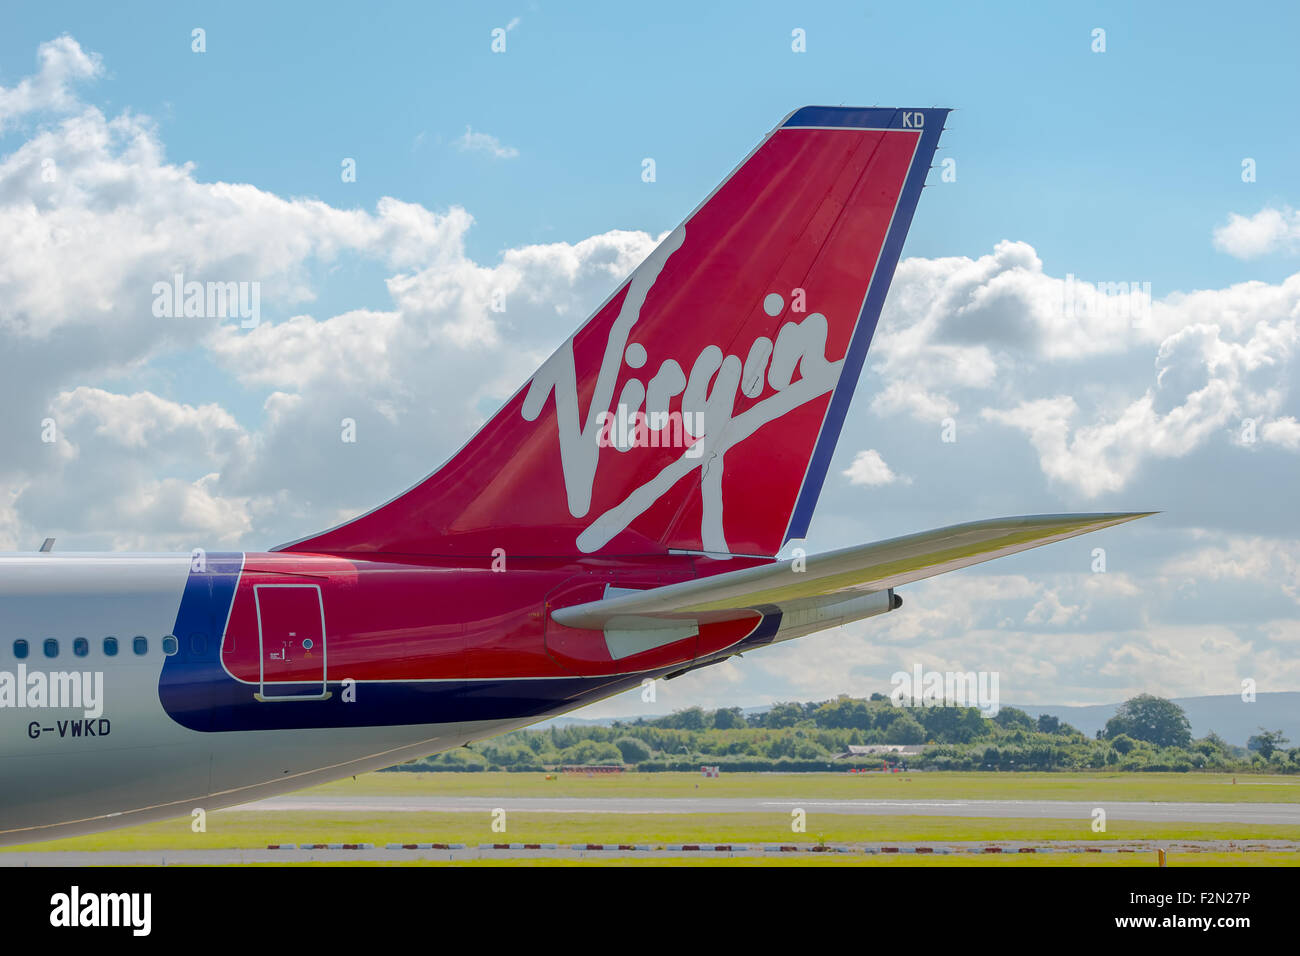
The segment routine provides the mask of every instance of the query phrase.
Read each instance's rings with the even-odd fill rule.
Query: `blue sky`
[[[1156,508],[1161,517],[915,589],[906,621],[872,622],[672,682],[680,702],[743,704],[878,690],[897,663],[1005,668],[1004,694],[1017,700],[1092,703],[1147,689],[1181,696],[1232,692],[1244,676],[1268,674],[1272,690],[1300,690],[1300,528],[1293,493],[1300,449],[1300,404],[1293,392],[1300,307],[1300,134],[1293,118],[1300,79],[1294,6],[1114,5],[1007,5],[745,4],[522,4],[386,4],[325,10],[307,4],[139,5],[126,14],[89,3],[13,12],[0,39],[0,366],[9,416],[0,423],[0,545],[24,549],[55,533],[64,548],[188,548],[197,542],[260,549],[324,527],[388,498],[434,467],[788,111],[808,103],[955,107],[937,157],[956,160],[956,182],[931,175],[809,539],[813,548],[834,547],[998,514]],[[230,326],[167,328],[146,322],[151,279],[178,269],[263,281],[262,325],[253,336]],[[1150,283],[1154,316],[1145,328],[1067,322],[1040,304],[1071,274],[1085,281]],[[473,303],[493,283],[520,290],[527,303],[498,322]],[[344,460],[331,431],[342,414],[364,423],[365,460]],[[27,423],[52,415],[65,430],[53,447],[33,446]],[[962,440],[939,444],[938,420],[956,418]],[[1095,545],[1108,547],[1107,576],[1087,571]],[[505,53],[491,52],[492,29],[508,27]],[[205,29],[206,53],[191,52],[193,28]],[[656,160],[656,182],[641,181],[643,158]],[[806,31],[807,52],[791,51],[793,29]],[[53,184],[39,177],[44,159],[60,170]],[[1245,419],[1258,424],[1259,441],[1241,439]],[[356,160],[356,182],[339,177],[347,158]]]
[[[673,226],[783,114],[807,102],[956,107],[943,146],[959,162],[959,183],[925,198],[908,241],[909,255],[975,254],[1003,237],[1031,236],[1049,271],[1096,277],[1139,276],[1159,293],[1290,274],[1282,259],[1245,265],[1215,253],[1205,236],[1237,204],[1292,199],[1300,126],[1289,121],[1300,72],[1293,45],[1300,21],[1295,5],[1184,4],[1175,14],[1155,4],[1009,5],[1001,12],[966,3],[930,3],[922,16],[899,4],[757,3],[611,6],[607,4],[374,4],[323,14],[311,5],[248,3],[143,9],[131,17],[95,4],[30,6],[9,16],[0,43],[1,76],[12,81],[31,70],[35,45],[66,31],[103,56],[109,72],[93,96],[103,106],[139,110],[158,121],[172,161],[196,163],[197,176],[368,209],[385,194],[440,210],[459,203],[476,216],[468,250],[479,260],[522,243],[579,239],[614,227],[660,232]],[[469,125],[519,150],[518,161],[487,164],[448,147]],[[518,18],[503,55],[490,52],[490,30]],[[365,300],[365,283],[339,284],[339,306]],[[638,178],[643,156],[656,157],[660,178],[651,188]],[[195,25],[207,30],[207,54],[191,54],[188,34]],[[1257,183],[1242,184],[1239,162],[1249,155],[1260,163]],[[357,183],[339,182],[340,158],[358,159]],[[792,28],[807,30],[808,52],[790,52]],[[1095,27],[1106,29],[1107,52],[1090,52]]]

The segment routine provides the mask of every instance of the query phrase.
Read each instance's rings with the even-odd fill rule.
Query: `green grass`
[[[190,817],[9,849],[0,852],[138,850],[258,849],[274,843],[367,842],[382,848],[388,842],[491,843],[623,843],[656,845],[682,843],[860,843],[976,841],[1217,840],[1297,839],[1295,826],[1111,821],[1105,833],[1093,833],[1088,820],[998,819],[899,816],[866,816],[809,813],[806,833],[792,833],[788,813],[618,814],[508,813],[506,833],[493,833],[489,813],[380,812],[376,813],[312,813],[219,811],[207,815],[207,833],[191,833]]]
[[[549,780],[541,773],[371,773],[302,791],[303,795],[331,794],[351,796],[384,795],[627,797],[757,797],[803,799],[1027,799],[1050,800],[1265,803],[1300,803],[1300,776],[1154,773],[966,773],[852,774],[843,771],[822,773],[736,773],[708,779],[693,773],[627,773],[589,776],[560,774]]]
[[[1088,820],[1012,819],[894,815],[874,816],[821,813],[810,807],[806,833],[792,834],[787,809],[778,807],[769,812],[646,814],[566,813],[509,813],[506,833],[493,833],[489,812],[307,812],[227,810],[208,813],[206,833],[192,833],[190,817],[85,836],[4,849],[0,852],[227,849],[259,849],[273,843],[393,842],[488,843],[625,843],[658,845],[682,843],[840,843],[1146,840],[1173,841],[1300,839],[1291,826],[1111,821],[1106,833],[1093,833]],[[747,797],[800,800],[833,799],[1021,799],[1085,801],[1102,805],[1109,801],[1300,802],[1300,778],[1213,774],[1164,774],[930,773],[859,775],[841,772],[809,774],[727,774],[715,779],[687,773],[595,775],[591,776],[489,773],[382,773],[334,782],[301,793],[364,796]],[[1022,858],[997,856],[883,857],[850,855],[704,859],[687,856],[670,860],[605,860],[604,865],[854,865],[859,866],[986,865],[1150,865],[1146,853],[1131,854],[1055,854]],[[1257,852],[1176,854],[1178,865],[1297,865],[1300,853]],[[469,865],[556,865],[560,860],[470,861]]]

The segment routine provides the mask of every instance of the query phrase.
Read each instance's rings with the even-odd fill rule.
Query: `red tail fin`
[[[789,116],[639,268],[448,463],[413,488],[369,514],[281,550],[485,555],[500,547],[512,554],[659,553],[672,549],[768,555],[805,533],[947,111],[806,107]]]

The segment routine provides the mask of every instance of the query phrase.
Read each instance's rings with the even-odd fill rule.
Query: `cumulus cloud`
[[[1076,489],[1088,498],[1126,486],[1140,465],[1150,457],[1181,457],[1203,443],[1210,434],[1228,423],[1239,410],[1228,388],[1218,381],[1185,398],[1182,404],[1164,415],[1155,409],[1155,394],[1149,391],[1123,409],[1116,420],[1074,426],[1079,409],[1072,396],[1060,396],[1023,402],[1010,410],[984,409],[981,414],[986,420],[1016,428],[1025,433],[1039,455],[1041,468],[1048,477]]]
[[[955,415],[959,409],[958,404],[948,396],[930,391],[912,382],[893,381],[876,393],[872,400],[871,411],[882,417],[900,413],[907,413],[918,420],[936,422]]]
[[[1260,436],[1263,441],[1281,446],[1292,451],[1300,450],[1300,421],[1290,415],[1265,423],[1260,429]]]
[[[886,358],[882,370],[887,378],[930,387],[986,387],[1019,356],[1068,361],[1122,351],[1143,336],[1144,320],[1151,310],[1145,284],[1133,281],[1097,283],[1070,275],[1055,277],[1047,275],[1033,247],[1024,242],[1000,241],[991,254],[974,259],[963,257],[903,260],[875,341]]]
[[[255,504],[249,497],[222,495],[218,472],[202,469],[223,466],[250,450],[252,438],[227,411],[215,404],[195,406],[169,401],[147,391],[125,395],[83,386],[60,393],[51,405],[55,428],[47,447],[49,459],[39,481],[28,482],[14,498],[25,519],[44,534],[80,533],[93,528],[92,540],[104,548],[144,550],[188,550],[207,541],[231,546],[252,529]]]
[[[1070,622],[1078,616],[1082,605],[1067,605],[1062,602],[1059,592],[1053,589],[1046,591],[1030,610],[1024,621],[1029,624],[1047,624],[1053,626],[1060,626]]]
[[[372,210],[340,210],[318,200],[282,198],[251,185],[200,181],[191,165],[168,162],[156,128],[146,117],[127,113],[111,118],[69,93],[71,80],[99,75],[98,60],[68,37],[42,47],[40,73],[4,91],[6,115],[38,110],[45,124],[0,160],[0,375],[6,383],[6,416],[0,420],[0,440],[9,451],[0,465],[9,535],[16,541],[51,526],[86,533],[99,545],[127,540],[111,529],[125,529],[153,548],[193,529],[263,547],[372,506],[379,494],[400,491],[469,435],[489,408],[504,399],[594,305],[648,253],[655,240],[645,233],[615,232],[572,244],[561,243],[510,250],[496,265],[480,265],[465,255],[464,239],[473,219],[460,207],[441,213],[385,197]],[[218,319],[159,319],[152,310],[154,284],[180,274],[187,280],[258,282],[264,309],[284,311],[314,303],[321,271],[344,256],[369,258],[387,267],[390,304],[333,315],[300,314],[250,330]],[[183,406],[139,388],[123,396],[78,386],[107,379],[156,380],[168,356],[194,351],[245,387],[266,392],[262,425],[232,441],[230,423],[207,407]],[[97,479],[111,502],[116,481],[135,483],[150,508],[88,514],[49,469],[74,481],[77,462],[97,458],[105,473]],[[191,488],[180,496],[174,482],[149,488],[144,475],[171,470]],[[358,443],[346,446],[338,439],[343,418],[355,420]],[[183,462],[161,450],[182,445],[182,433],[197,442]],[[43,442],[38,424],[54,420],[61,440]],[[377,458],[386,461],[382,488],[373,483]],[[200,508],[201,495],[231,506]],[[175,513],[171,531],[162,519],[168,507]],[[258,507],[275,499],[289,507]]]
[[[868,449],[858,453],[849,468],[843,472],[851,484],[869,487],[886,485],[901,481],[908,484],[909,479],[903,478],[893,472],[876,449]]]
[[[72,36],[64,35],[39,45],[37,53],[38,72],[9,88],[0,87],[0,131],[19,117],[38,111],[67,111],[76,107],[77,100],[72,87],[78,81],[93,79],[103,73],[102,59],[96,54],[86,53]]]
[[[1168,560],[1161,569],[1164,576],[1177,586],[1195,588],[1221,581],[1250,582],[1270,582],[1300,605],[1300,542],[1259,536],[1232,535],[1222,541],[1182,553]]]
[[[1245,418],[1277,418],[1263,437],[1284,448],[1292,447],[1284,415],[1296,351],[1300,310],[1300,274],[1275,285],[1254,281],[1221,289],[1153,296],[1144,282],[1094,282],[1046,275],[1034,250],[1023,242],[1000,242],[991,255],[901,262],[869,360],[881,381],[869,408],[879,419],[901,414],[932,424],[972,408],[974,421],[1013,428],[1023,434],[1037,453],[1042,472],[1057,486],[1092,497],[1128,487],[1146,462],[1182,458],[1228,435]],[[1149,377],[1115,379],[1121,356],[1150,355]],[[1062,392],[1060,381],[1089,383],[1083,388]]]
[[[1277,251],[1294,251],[1300,243],[1300,212],[1287,206],[1279,208],[1267,207],[1248,217],[1234,213],[1230,215],[1227,223],[1215,228],[1213,235],[1213,241],[1216,248],[1240,259],[1253,259]]]

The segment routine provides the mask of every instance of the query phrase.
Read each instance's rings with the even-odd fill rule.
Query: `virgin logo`
[[[744,360],[710,344],[700,351],[687,375],[675,359],[664,359],[646,383],[634,375],[625,381],[617,402],[620,416],[635,416],[649,432],[648,441],[610,442],[608,438],[614,390],[623,366],[635,371],[645,368],[650,357],[644,345],[629,340],[648,295],[670,257],[681,247],[686,233],[681,226],[666,238],[632,277],[619,314],[611,327],[586,418],[580,418],[572,337],[558,349],[534,375],[521,409],[525,420],[536,421],[552,392],[555,396],[562,467],[570,513],[575,517],[588,516],[602,448],[613,444],[617,454],[641,447],[684,447],[681,455],[591,521],[576,539],[581,552],[598,550],[648,509],[680,479],[698,468],[702,502],[701,540],[706,551],[727,553],[722,488],[726,452],[790,411],[835,389],[844,360],[828,361],[825,354],[828,331],[827,318],[818,312],[782,325],[774,341],[761,335],[753,341]],[[774,318],[786,308],[782,296],[772,292],[763,300],[766,313]],[[737,393],[754,400],[767,389],[774,392],[736,415]],[[681,443],[652,434],[675,425],[688,435]],[[669,407],[679,397],[680,412]]]

